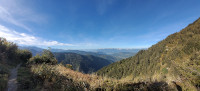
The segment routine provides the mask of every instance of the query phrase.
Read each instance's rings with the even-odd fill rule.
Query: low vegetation
[[[144,82],[134,83],[130,81],[118,80],[99,76],[90,74],[84,74],[80,72],[77,72],[65,67],[61,64],[53,65],[42,64],[38,65],[32,65],[30,69],[34,79],[32,81],[28,80],[29,83],[24,84],[26,85],[28,84],[33,86],[27,86],[30,87],[34,87],[33,89],[27,88],[30,90],[47,90],[47,91],[51,90],[55,90],[66,91],[64,90],[71,91],[87,90],[98,91],[109,91],[113,90],[117,91],[121,90],[125,91],[130,90],[147,90],[151,91],[160,90],[176,90],[175,86],[174,88],[170,87],[167,83],[163,82]],[[23,79],[26,81],[20,81],[23,82],[27,82],[27,79]],[[23,87],[25,86],[21,86],[19,87]]]
[[[55,57],[54,59],[54,55],[50,52],[52,51],[46,50],[44,50],[42,54],[41,53],[41,57],[39,54],[31,58],[30,59],[27,64],[31,65],[42,64],[46,64],[53,65],[57,64],[57,61]]]
[[[2,91],[6,89],[7,85],[8,77],[9,77],[9,73],[10,69],[16,66],[17,64],[22,63],[26,63],[32,55],[28,50],[22,50],[18,49],[17,45],[11,42],[9,42],[4,38],[0,38],[0,90]]]
[[[53,64],[56,62],[52,61],[47,61],[47,59],[50,60],[57,60],[52,56],[48,56],[46,59],[46,54],[51,54],[51,52],[47,50],[45,50],[39,57],[39,55],[34,57],[29,60],[26,66],[23,66],[19,69],[18,74],[18,82],[19,86],[18,91],[24,90],[35,91],[42,90],[50,91],[48,90],[59,91],[78,91],[83,90],[88,91],[86,90],[99,91],[109,91],[116,90],[114,91],[125,90],[147,90],[151,91],[160,90],[175,90],[176,88],[177,87],[172,87],[167,84],[168,83],[162,82],[138,82],[136,83],[132,81],[124,80],[125,79],[120,80],[94,75],[96,74],[85,74],[71,69],[72,66],[68,64],[67,65],[59,64]],[[33,62],[33,59],[36,59],[37,62]]]
[[[200,40],[200,19],[198,19],[180,32],[172,34],[162,41],[159,42],[148,49],[147,50],[143,50],[139,52],[134,56],[120,61],[103,68],[97,72],[98,75],[105,76],[113,78],[122,79],[127,79],[135,81],[163,81],[169,83],[174,83],[182,88],[182,90],[187,90],[192,91],[199,90],[200,86],[200,63],[199,65],[200,59]]]
[[[59,53],[54,53],[55,56],[59,63],[66,64],[70,64],[72,65],[72,69],[75,70],[85,73],[90,73],[95,72],[103,67],[108,65],[112,63],[111,61],[103,58],[91,55],[82,55],[74,53],[69,53],[61,52]]]
[[[9,74],[9,67],[5,65],[0,64],[0,91],[6,90],[4,89],[7,87],[7,83]]]

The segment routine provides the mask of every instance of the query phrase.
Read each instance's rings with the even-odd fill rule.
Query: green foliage
[[[40,65],[32,66],[31,69],[32,74],[33,72],[33,77],[32,81],[35,82],[36,86],[34,86],[39,88],[37,89],[41,89],[44,88],[48,90],[59,91],[80,91],[84,89],[84,85],[81,83],[73,81],[73,79],[65,77],[59,73],[58,69],[57,71],[57,66],[60,66],[58,65],[52,65],[42,64]]]
[[[18,91],[28,90],[26,91],[30,90],[29,91],[33,89],[33,88],[37,88],[36,87],[37,82],[34,82],[33,78],[34,79],[32,76],[32,73],[31,73],[29,68],[24,66],[20,67],[18,70],[18,71],[17,75],[18,73],[17,77],[18,85],[18,89],[17,87]]]
[[[176,76],[174,78],[169,80],[178,80],[178,78],[185,79],[181,85],[184,88],[182,89],[186,89],[190,88],[194,90],[194,87],[199,88],[199,83],[196,79],[200,73],[200,42],[200,19],[198,19],[198,20],[191,24],[180,32],[172,34],[162,41],[159,42],[146,50],[138,52],[135,56],[125,59],[107,66],[103,68],[98,71],[97,72],[98,75],[106,76],[114,78],[118,78],[119,79],[128,77],[126,76],[131,76],[133,77],[129,80],[138,78],[142,79],[153,78],[153,76],[159,76],[161,73],[164,77],[168,76],[170,78],[174,76]],[[185,85],[192,82],[193,82],[190,87],[186,87]],[[156,78],[159,80],[163,80],[164,79],[160,79]],[[170,69],[165,69],[168,68]]]
[[[5,38],[1,38],[0,36],[0,91],[6,90],[4,89],[7,87],[7,83],[9,75],[9,72],[11,68],[16,66],[18,64],[22,62],[26,62],[31,56],[32,55],[29,51],[25,50],[19,50],[17,45],[16,44],[12,42],[8,42]]]
[[[30,58],[32,57],[32,53],[28,50],[18,50],[18,54],[21,61],[22,60],[23,63],[27,63]]]
[[[7,66],[0,64],[0,91],[6,90],[4,89],[7,87],[7,83],[9,74],[9,68]]]
[[[184,52],[188,54],[193,53],[193,51],[199,51],[200,49],[200,43],[199,38],[198,40],[188,41],[188,42],[183,49]]]
[[[21,70],[24,71],[21,76],[25,75],[29,77],[23,77],[20,82],[22,82],[20,84],[24,82],[28,82],[25,84],[24,83],[25,87],[27,83],[28,85],[29,83],[29,89],[24,88],[19,90],[37,90],[44,89],[50,91],[48,90],[59,91],[148,91],[167,91],[176,90],[174,89],[170,89],[170,85],[169,87],[168,84],[164,82],[141,82],[137,83],[129,82],[120,82],[115,79],[110,79],[106,78],[100,79],[102,78],[93,75],[93,76],[86,74],[81,74],[83,73],[72,71],[74,70],[67,69],[62,65],[61,64],[55,65],[40,64],[38,65],[33,65],[31,68],[32,77],[35,79],[27,80],[28,79],[30,79],[29,74],[24,74],[24,72],[27,73],[29,73],[23,70],[25,69]],[[101,85],[94,86],[94,84],[98,83],[99,81]],[[27,79],[23,79],[26,78],[28,78]],[[32,85],[31,87],[30,84]]]
[[[162,71],[165,75],[166,74],[168,73],[168,69],[164,68],[163,67]]]
[[[4,91],[6,89],[7,85],[8,78],[8,74],[0,74],[0,91]]]
[[[102,58],[90,55],[82,55],[74,53],[54,53],[55,56],[58,60],[58,62],[62,62],[64,64],[68,64],[72,65],[72,69],[75,70],[77,70],[81,72],[87,73],[91,73],[96,71],[105,66],[106,66],[111,63],[110,61]]]
[[[0,63],[7,64],[15,65],[15,64],[19,63],[19,58],[17,52],[18,50],[17,45],[11,42],[8,42],[5,38],[1,38],[0,36]]]
[[[54,56],[51,52],[52,51],[46,50],[44,50],[41,56],[39,55],[37,55],[31,58],[28,62],[29,66],[31,64],[44,64],[42,63],[52,65],[58,64],[57,63],[56,57],[55,59]]]
[[[145,82],[141,82],[137,83],[128,83],[118,84],[115,89],[117,91],[177,91],[173,88],[172,88],[169,86],[168,85],[166,82],[149,82],[143,83]]]
[[[70,64],[66,64],[66,66],[64,67],[71,69],[72,69],[72,65]]]

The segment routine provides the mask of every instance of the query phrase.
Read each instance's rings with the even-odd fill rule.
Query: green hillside
[[[165,39],[159,42],[146,50],[143,50],[139,52],[134,56],[117,62],[109,65],[103,68],[96,73],[99,75],[107,76],[109,77],[121,79],[125,79],[137,81],[165,81],[168,83],[175,83],[175,84],[180,86],[183,90],[190,90],[190,91],[195,89],[200,88],[200,18],[193,23],[189,25],[184,29],[179,32],[173,34],[169,36]]]
[[[91,55],[82,55],[74,53],[68,53],[62,52],[64,53],[60,52],[62,53],[58,52],[60,53],[54,53],[55,56],[58,61],[58,62],[62,62],[64,64],[71,64],[73,69],[73,70],[77,70],[81,72],[88,73],[94,72],[102,68],[103,67],[108,65],[112,63],[112,61],[108,60],[98,57]]]

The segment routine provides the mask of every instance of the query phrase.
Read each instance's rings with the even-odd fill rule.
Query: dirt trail
[[[8,82],[8,84],[7,91],[17,91],[17,76],[18,68],[19,68],[21,64],[17,65],[17,67],[12,69],[10,72],[10,76]]]

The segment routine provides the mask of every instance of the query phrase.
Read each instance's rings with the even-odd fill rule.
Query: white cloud
[[[57,45],[62,46],[76,46],[72,44],[60,43],[56,41],[44,41],[44,44],[51,46]]]
[[[31,31],[31,29],[25,25],[21,23],[15,19],[13,17],[10,13],[11,12],[9,12],[4,8],[0,6],[0,19],[2,19],[2,20],[10,23],[15,25],[19,27],[21,27],[29,31]]]
[[[29,35],[25,33],[20,33],[13,30],[7,28],[7,27],[0,25],[0,37],[4,37],[5,38],[9,41],[11,41],[21,45],[34,46],[78,46],[76,45],[65,43],[61,43],[57,41],[47,41],[37,37],[30,35]]]
[[[0,20],[4,20],[2,21],[12,24],[16,26],[24,29],[30,32],[32,32],[31,28],[27,25],[27,22],[30,22],[38,24],[45,22],[46,22],[46,18],[47,16],[44,17],[43,15],[37,12],[34,12],[33,8],[28,5],[26,0],[0,0]]]

